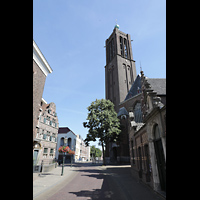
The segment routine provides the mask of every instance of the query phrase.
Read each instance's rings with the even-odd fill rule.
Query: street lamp
[[[72,158],[73,154],[71,154],[71,168],[72,166]],[[73,152],[73,148],[72,146],[72,150]]]
[[[64,172],[64,168],[65,156],[64,157],[65,153],[63,151],[63,161],[61,174],[62,177],[64,173],[62,172]],[[67,137],[65,137],[64,140],[64,144],[67,144]]]

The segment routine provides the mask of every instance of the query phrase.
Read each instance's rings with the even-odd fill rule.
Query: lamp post
[[[71,154],[71,168],[72,166],[72,158],[73,154]],[[72,146],[72,150],[73,152],[73,148]]]
[[[62,167],[61,176],[63,176],[64,172],[64,168],[65,156],[64,157],[65,153],[63,151],[63,162]],[[67,137],[65,137],[64,140],[64,144],[68,143],[67,142]]]

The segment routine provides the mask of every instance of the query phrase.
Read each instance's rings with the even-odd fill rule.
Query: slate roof
[[[58,133],[69,133],[67,132],[72,131],[67,127],[59,127]]]
[[[58,134],[67,133],[71,131],[76,137],[76,134],[71,130],[67,127],[59,127],[58,132]]]
[[[157,92],[158,95],[166,95],[166,79],[162,78],[147,78],[146,76],[147,81],[150,85],[152,89],[156,92]],[[130,89],[125,99],[126,100],[127,100],[132,97],[136,96],[137,94],[141,93],[141,77],[142,76],[138,75],[135,80]]]
[[[147,78],[148,83],[150,83],[151,88],[155,91],[156,91],[158,95],[166,95],[166,79],[162,78]]]
[[[138,75],[135,80],[131,87],[131,88],[128,93],[125,99],[126,100],[140,93],[141,93],[141,77],[142,76]]]
[[[118,117],[122,115],[127,115],[128,116],[129,115],[125,107],[121,107],[123,108],[120,108],[118,113],[117,116]]]

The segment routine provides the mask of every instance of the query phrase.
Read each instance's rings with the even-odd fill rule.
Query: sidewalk
[[[68,181],[72,179],[76,174],[76,173],[74,170],[75,167],[73,167],[73,164],[71,169],[70,164],[65,164],[64,169],[64,174],[65,175],[61,176],[62,165],[58,166],[49,172],[37,173],[33,173],[33,199],[37,198],[38,196],[38,199],[40,195],[48,191],[48,193],[51,188],[51,193],[55,192],[53,190],[53,188],[54,186],[62,187],[62,184],[60,184],[64,181]]]

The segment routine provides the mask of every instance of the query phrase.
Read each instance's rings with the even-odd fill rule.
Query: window
[[[124,37],[124,54],[125,58],[128,58],[127,43],[127,41]]]
[[[152,180],[150,180],[151,166],[149,158],[149,149],[147,143],[145,146],[144,144],[144,149],[146,160],[145,165],[146,163],[146,172],[147,170],[146,178],[146,182],[150,182]]]
[[[64,138],[61,138],[60,141],[60,146],[64,146]]]
[[[46,140],[46,134],[43,134],[43,139]]]
[[[48,148],[44,148],[43,154],[43,158],[47,158],[48,150]]]
[[[111,60],[114,56],[114,40],[112,38],[111,43]]]
[[[135,106],[134,109],[135,122],[137,123],[141,123],[143,121],[142,117],[141,104],[139,101]]]
[[[131,149],[133,161],[133,164],[135,164],[135,159],[134,156],[135,158],[134,153],[134,147],[133,140],[131,140]]]
[[[121,36],[120,37],[120,47],[121,55],[124,57],[123,42],[123,40]]]
[[[159,131],[158,124],[156,124],[154,128],[154,134],[155,140],[159,139],[161,137]]]
[[[53,158],[54,149],[50,149],[50,158]]]
[[[108,44],[108,62],[112,60],[114,56],[115,52],[114,47],[114,40],[112,37],[112,39]]]
[[[48,153],[48,148],[44,148],[44,149],[43,153],[46,154]]]
[[[70,138],[68,138],[68,145],[71,150],[72,144],[72,139]]]
[[[50,149],[50,154],[53,154],[54,153],[54,149]]]

